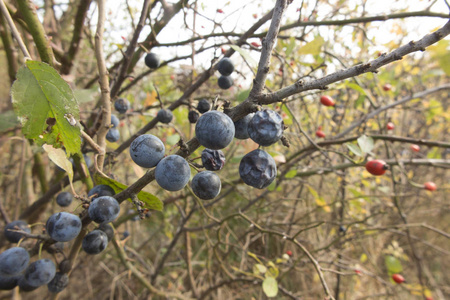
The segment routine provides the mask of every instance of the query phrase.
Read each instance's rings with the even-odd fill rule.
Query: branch
[[[97,142],[100,148],[106,150],[106,134],[110,127],[111,112],[111,108],[109,84],[108,73],[104,57],[103,48],[103,37],[105,18],[105,0],[98,0],[98,20],[97,29],[95,37],[95,53],[99,75],[99,80],[101,92],[102,118],[101,125],[97,133]],[[104,150],[103,153],[99,153],[98,160],[98,166],[99,170],[103,170],[104,157]]]
[[[450,168],[450,160],[440,159],[412,159],[410,160],[388,160],[384,161],[390,166],[397,165],[422,165],[429,166],[446,168]],[[342,170],[354,167],[359,167],[364,166],[365,163],[357,163],[359,164],[351,163],[346,163],[338,165],[329,168],[318,168],[303,172],[299,172],[294,176],[299,177],[306,177],[314,175],[324,175],[338,170]]]
[[[140,34],[145,24],[145,21],[147,17],[150,3],[150,0],[145,0],[142,8],[139,22],[136,28],[132,38],[126,51],[123,58],[119,72],[119,73],[116,77],[111,89],[111,99],[116,97],[122,84],[126,77],[128,69],[130,65],[132,57],[136,49],[137,42]]]
[[[264,88],[267,75],[269,71],[270,60],[271,56],[277,37],[281,24],[281,20],[284,12],[287,6],[287,0],[277,0],[275,6],[271,24],[268,32],[262,43],[262,48],[261,55],[259,61],[257,73],[253,82],[253,87],[250,93],[250,97],[254,97],[261,94]]]
[[[4,17],[5,17],[8,24],[12,32],[12,33],[19,45],[19,47],[22,52],[24,56],[25,60],[30,59],[31,59],[31,57],[21,37],[21,36],[16,27],[3,0],[0,0],[0,8]]]
[[[340,138],[344,136],[355,128],[360,126],[363,123],[377,115],[382,112],[394,107],[405,103],[418,98],[422,98],[430,94],[438,92],[443,90],[450,89],[450,84],[443,85],[420,92],[414,94],[387,105],[379,108],[373,111],[366,115],[358,121],[354,122],[346,129],[340,133],[335,136],[335,138]]]
[[[382,55],[378,58],[367,63],[357,65],[331,74],[319,79],[306,82],[299,81],[292,85],[281,89],[275,92],[262,95],[258,97],[257,102],[261,104],[269,104],[281,101],[285,98],[298,93],[314,89],[326,89],[329,84],[369,72],[376,72],[380,67],[401,59],[408,54],[419,51],[425,51],[425,48],[437,42],[450,34],[450,22],[447,22],[444,26],[435,32],[425,36],[417,42],[412,41],[405,45],[393,51],[389,54]],[[238,106],[233,110],[236,111],[239,106]]]
[[[55,66],[56,61],[54,57],[53,52],[51,47],[47,36],[42,25],[37,16],[34,4],[27,0],[17,0],[20,12],[22,16],[28,27],[29,31],[33,38],[42,61],[52,66]]]

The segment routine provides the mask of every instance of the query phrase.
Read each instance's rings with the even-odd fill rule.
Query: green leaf
[[[355,109],[363,105],[366,98],[366,96],[362,95],[360,95],[356,101],[355,100],[354,107]]]
[[[94,97],[97,93],[96,89],[75,89],[73,92],[74,96],[78,103],[85,103],[90,102],[96,99],[95,97]]]
[[[157,197],[150,193],[144,191],[140,191],[137,195],[138,199],[145,203],[144,207],[150,209],[155,210],[162,211],[164,206],[161,200]],[[119,193],[129,187],[113,179],[104,177],[97,173],[93,176],[97,185],[101,184],[109,186],[114,189],[115,193]],[[132,203],[131,199],[127,199],[131,202]]]
[[[240,54],[243,58],[252,68],[256,69],[256,68],[258,64],[250,55],[249,53],[238,46],[236,45],[230,45],[231,49],[232,48]]]
[[[273,277],[266,277],[263,282],[262,287],[264,292],[267,297],[276,297],[278,293],[278,284],[275,278]]]
[[[291,170],[287,172],[285,176],[285,178],[294,178],[296,176],[297,172],[297,170]]]
[[[386,257],[385,255],[385,264],[388,271],[388,272],[392,274],[397,273],[401,273],[403,270],[401,263],[397,258],[391,255],[387,255]]]
[[[66,171],[69,179],[70,184],[72,187],[73,179],[73,167],[72,163],[68,160],[67,155],[62,149],[56,149],[51,145],[44,144],[46,145],[41,146],[48,155],[49,159],[62,169]]]
[[[6,111],[0,114],[0,132],[3,132],[15,127],[19,124],[19,122],[13,110],[8,110],[10,111]]]
[[[360,86],[358,84],[352,83],[346,83],[345,85],[350,88],[354,90],[359,92],[362,95],[366,95],[366,93],[364,89]]]
[[[323,37],[320,36],[316,36],[314,40],[302,46],[298,52],[298,54],[302,55],[311,54],[316,54],[320,52],[320,49],[323,45],[325,41]]]
[[[365,153],[369,153],[374,147],[374,141],[372,138],[365,135],[363,135],[357,139],[358,144],[361,149],[362,152]]]
[[[249,95],[250,91],[249,89],[247,90],[241,91],[236,98],[236,102],[237,101],[240,103],[247,99]]]
[[[23,133],[27,138],[35,140],[38,145],[48,144],[58,148],[65,147],[68,156],[80,152],[81,141],[80,136],[80,130],[77,124],[79,117],[79,111],[78,104],[69,86],[60,76],[55,69],[44,63],[35,61],[27,61],[25,65],[20,68],[17,74],[17,79],[13,84],[11,93],[13,106],[17,116],[23,127],[22,129]]]
[[[180,139],[180,135],[178,134],[174,134],[169,136],[168,136],[166,140],[166,143],[169,145],[175,145]]]
[[[349,150],[354,154],[358,156],[363,156],[363,153],[358,145],[352,144],[347,143],[346,145]]]

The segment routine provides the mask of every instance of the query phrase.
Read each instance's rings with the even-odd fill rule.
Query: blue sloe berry
[[[105,232],[100,230],[94,230],[90,232],[83,238],[82,245],[82,247],[85,252],[89,254],[97,254],[103,251],[107,246],[108,242],[108,238]]]
[[[23,236],[24,235],[18,232],[10,231],[11,230],[17,230],[19,229],[27,233],[31,233],[31,230],[26,222],[22,220],[16,220],[7,224],[4,229],[4,233],[5,237],[9,242],[14,243],[18,243]]]
[[[146,66],[150,68],[151,69],[155,69],[159,67],[160,63],[160,61],[159,56],[154,53],[148,53],[145,57],[145,62]]]
[[[93,199],[88,209],[89,216],[91,220],[99,224],[104,223],[108,223],[114,221],[118,216],[120,212],[120,206],[117,200],[110,196],[104,196]]]
[[[57,195],[56,200],[57,204],[62,207],[66,207],[70,205],[71,204],[73,199],[73,195],[71,193],[67,192],[62,192]]]
[[[248,130],[248,125],[251,119],[253,118],[254,114],[255,113],[250,113],[243,118],[235,122],[234,121],[235,129],[235,138],[240,139],[248,139],[249,137]]]
[[[126,113],[126,111],[130,108],[130,104],[128,100],[123,98],[119,98],[114,102],[114,106],[117,112],[118,111],[120,113]]]
[[[27,250],[21,247],[14,247],[3,251],[0,255],[0,275],[7,276],[17,275],[18,274],[25,270],[28,265],[30,258]]]
[[[113,188],[107,185],[96,185],[98,186],[94,186],[88,193],[88,197],[94,199],[98,197],[105,196],[114,196],[115,194],[115,192]]]
[[[222,149],[229,145],[233,139],[235,133],[234,124],[230,117],[223,113],[218,111],[209,111],[201,116],[197,122],[195,129],[196,136],[200,144],[207,148],[211,149],[216,150]]]
[[[239,169],[240,177],[246,184],[259,189],[262,189],[268,186],[272,183],[276,176],[277,171],[275,161],[265,150],[257,149],[250,152],[243,157],[240,163]]]
[[[173,118],[173,114],[171,110],[165,109],[160,109],[157,114],[157,116],[158,120],[162,123],[167,124],[171,122]]]
[[[107,133],[106,136],[106,140],[112,143],[117,142],[120,138],[120,131],[116,128],[110,128]]]
[[[223,76],[223,75],[219,77],[218,82],[218,86],[222,89],[228,89],[233,85],[233,81],[231,77],[229,76]]]
[[[191,174],[190,167],[186,160],[182,157],[178,155],[169,155],[161,160],[156,167],[155,172],[155,178],[158,184],[164,189],[170,191],[177,191],[183,189],[188,182]]]
[[[26,281],[30,286],[37,287],[47,284],[53,279],[56,273],[56,268],[54,262],[49,259],[41,259],[34,262],[29,265],[25,272],[24,277]]]
[[[279,114],[272,110],[266,109],[255,113],[255,114],[248,124],[248,128],[247,130],[250,137],[253,141],[262,146],[268,146],[273,144],[278,141],[281,137],[283,133],[284,127],[284,123],[282,118]]]
[[[81,220],[78,216],[67,212],[61,212],[53,214],[47,221],[46,226],[47,232],[53,240],[61,242],[66,242],[71,240],[78,236],[81,230],[82,225]]]
[[[211,103],[206,99],[202,99],[198,102],[197,107],[197,109],[201,114],[205,113],[211,109]]]
[[[220,74],[224,76],[229,76],[234,70],[234,66],[230,58],[226,57],[225,57],[219,61],[216,67]]]
[[[220,150],[212,150],[207,148],[202,151],[201,158],[203,165],[204,166],[206,170],[215,171],[222,169],[225,163],[225,157],[224,153]]]
[[[193,191],[196,196],[203,200],[209,200],[213,199],[220,193],[221,187],[221,181],[218,175],[211,171],[203,171],[196,174],[193,178],[191,183],[191,187]]]
[[[164,157],[165,149],[164,145],[160,139],[153,135],[149,134],[145,134],[136,138],[131,144],[129,149],[130,155],[133,161],[138,165],[145,168],[151,168],[157,165],[162,158]]]
[[[53,293],[58,293],[64,290],[67,286],[69,282],[69,278],[68,275],[60,272],[57,272],[54,277],[47,285],[49,291]]]

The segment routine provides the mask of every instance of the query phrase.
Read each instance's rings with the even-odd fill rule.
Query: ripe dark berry
[[[419,152],[420,150],[420,146],[415,144],[412,144],[410,147],[411,150],[415,152]]]
[[[173,118],[173,112],[167,109],[160,109],[157,114],[157,116],[158,120],[162,123],[167,124],[171,122]]]
[[[389,167],[384,161],[380,160],[370,160],[372,161],[368,161],[365,166],[366,170],[371,174],[377,176],[383,175],[389,168]]]
[[[56,200],[57,204],[62,207],[66,207],[70,205],[71,204],[73,199],[73,195],[71,193],[67,192],[62,192],[57,195]]]
[[[207,149],[207,148],[202,151],[201,157],[203,165],[204,166],[206,170],[215,171],[222,169],[225,163],[225,156],[221,150],[215,150]]]
[[[427,182],[424,184],[424,188],[429,191],[435,191],[437,188],[436,184],[433,182]]]
[[[154,53],[148,53],[145,57],[145,64],[151,69],[155,69],[159,67],[160,63],[160,61],[159,56]]]
[[[218,111],[209,111],[200,117],[196,124],[195,130],[196,136],[200,144],[205,147],[210,149],[217,150],[222,149],[226,147],[230,144],[234,137],[235,131],[234,124],[230,117],[223,113]]]
[[[57,272],[52,280],[47,284],[48,290],[52,293],[58,293],[64,290],[67,286],[69,282],[69,278],[68,275],[60,272]]]
[[[164,156],[165,152],[165,147],[161,140],[155,136],[150,134],[145,134],[136,138],[131,144],[129,149],[130,155],[134,162],[140,166],[146,168],[151,168],[157,165]]]
[[[317,137],[321,138],[325,138],[326,135],[325,134],[322,130],[317,130],[315,134],[316,134]]]
[[[233,85],[233,81],[231,77],[229,76],[223,76],[223,75],[219,77],[218,82],[218,86],[222,89],[228,89]]]
[[[188,119],[190,123],[195,124],[197,121],[199,117],[200,116],[198,112],[194,110],[190,110],[188,114]]]
[[[242,159],[240,163],[239,169],[240,177],[246,184],[259,189],[262,189],[270,185],[275,178],[277,171],[275,162],[273,158],[265,151],[260,149],[256,149],[245,155]]]
[[[126,113],[126,111],[130,108],[130,104],[129,101],[123,98],[119,98],[114,102],[114,106],[116,110],[120,113]]]
[[[249,114],[243,118],[235,122],[234,121],[235,129],[235,138],[240,139],[247,139],[249,138],[248,129],[248,125],[254,115],[254,113],[250,113],[252,114]]]
[[[111,120],[112,128],[117,128],[115,127],[119,126],[120,121],[118,117],[116,116],[117,115],[111,114]]]
[[[226,57],[225,57],[219,61],[216,67],[220,74],[224,76],[229,76],[234,70],[234,66],[230,58]]]
[[[46,223],[46,230],[52,239],[59,242],[66,242],[72,240],[77,237],[81,230],[82,225],[81,220],[78,216],[70,213],[64,212],[60,212],[54,214],[50,216]]]
[[[110,196],[104,196],[93,199],[88,209],[89,216],[91,220],[99,224],[104,223],[108,223],[114,221],[118,216],[120,212],[120,206],[116,199]]]
[[[19,279],[23,277],[22,275],[6,276],[0,274],[0,290],[11,290],[15,288],[18,284]]]
[[[158,184],[164,189],[170,191],[177,191],[183,189],[188,182],[191,174],[190,167],[187,161],[182,157],[178,155],[169,155],[161,160],[156,167],[155,172],[155,178]]]
[[[394,274],[393,273],[392,278],[396,283],[400,284],[404,282],[405,280],[403,276],[399,274]]]
[[[108,243],[108,238],[105,232],[104,232],[100,230],[94,230],[90,232],[83,238],[82,245],[82,247],[85,252],[92,255],[97,254],[103,251],[106,247]]]
[[[324,96],[321,96],[320,100],[321,104],[323,104],[325,106],[335,106],[335,102],[331,97],[327,95],[322,95]]]
[[[20,230],[24,231],[27,233],[31,233],[31,230],[26,222],[21,220],[16,220],[7,224],[4,229],[4,235],[7,240],[12,243],[18,243],[23,237],[24,236],[20,233],[14,231]],[[13,231],[10,230],[15,230]]]
[[[198,112],[202,113],[201,114],[205,113],[211,109],[211,105],[209,101],[206,99],[201,99],[198,104],[197,107]]]
[[[193,178],[191,183],[191,187],[195,195],[199,198],[203,200],[210,200],[215,198],[220,193],[221,187],[221,182],[219,176],[215,173],[211,171],[203,171],[196,174]]]
[[[21,247],[14,247],[3,251],[0,255],[0,276],[11,276],[19,274],[27,268],[30,258],[27,250]]]
[[[389,130],[393,130],[395,127],[394,123],[390,122],[389,121],[386,125],[386,129]]]
[[[101,224],[100,225],[97,229],[102,231],[107,235],[108,241],[108,242],[112,240],[114,236],[114,231],[113,227],[109,224],[105,223]]]
[[[42,285],[48,284],[54,277],[56,273],[56,268],[53,262],[49,259],[40,259],[30,264],[26,270],[24,276],[26,283],[33,287],[38,287]]]
[[[88,197],[94,199],[98,197],[105,196],[114,196],[115,194],[115,193],[114,189],[107,185],[96,185],[98,186],[94,186],[88,193]]]
[[[279,114],[272,110],[266,109],[255,113],[255,114],[248,124],[247,130],[250,137],[253,141],[262,146],[269,146],[273,144],[278,141],[281,137],[283,133],[284,127],[284,123],[282,118]]]
[[[116,128],[110,128],[107,133],[106,136],[106,140],[112,143],[117,142],[120,138],[120,133],[118,129]]]

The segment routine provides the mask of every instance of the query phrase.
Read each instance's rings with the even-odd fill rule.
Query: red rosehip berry
[[[287,255],[292,256],[293,254],[291,250],[287,250],[286,253]]]
[[[386,126],[387,130],[393,130],[395,127],[394,123],[390,122],[388,122]]]
[[[436,184],[433,182],[427,182],[424,184],[424,188],[429,191],[435,191],[437,188]]]
[[[318,129],[320,130],[317,130],[315,134],[316,134],[317,137],[321,138],[325,138],[326,135],[325,134],[322,130]]]
[[[380,160],[370,160],[372,161],[368,161],[365,166],[366,170],[371,174],[377,176],[383,175],[389,168],[389,166],[384,161]]]
[[[324,95],[322,96],[321,96],[320,100],[321,104],[323,104],[325,106],[334,106],[335,104],[335,102],[330,96]]]
[[[384,85],[383,86],[383,90],[386,91],[390,91],[392,89],[392,85],[388,83]]]
[[[413,145],[410,145],[411,150],[415,152],[419,152],[420,150],[420,146],[415,144],[411,144]]]
[[[405,280],[403,276],[399,274],[394,274],[393,273],[392,278],[396,283],[400,284],[404,282]]]
[[[258,15],[257,14],[253,14],[253,18],[256,18],[254,19],[258,18]]]
[[[261,47],[261,44],[257,42],[251,42],[250,44],[253,46],[258,48]]]
[[[217,13],[223,13],[225,12],[221,9],[217,9]]]
[[[356,274],[361,275],[361,271],[357,269],[354,270]]]

